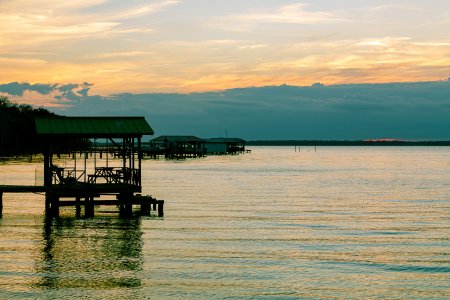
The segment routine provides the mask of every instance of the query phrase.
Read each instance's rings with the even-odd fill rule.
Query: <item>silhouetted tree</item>
[[[54,116],[55,114],[43,108],[35,109],[29,105],[12,103],[6,96],[0,96],[0,155],[15,155],[40,152],[42,148],[42,142],[37,137],[34,120],[36,116]]]

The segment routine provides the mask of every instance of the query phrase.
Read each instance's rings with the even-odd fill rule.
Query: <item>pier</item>
[[[142,150],[145,155],[149,157],[156,158],[163,156],[169,159],[179,159],[201,157],[205,156],[205,144],[204,140],[195,136],[170,136],[166,135],[164,136],[160,136],[151,140],[149,146],[145,145]]]
[[[242,153],[248,153],[252,150],[245,150],[245,140],[238,138],[216,138],[204,139],[194,136],[164,135],[153,139],[148,143],[143,143],[142,150],[143,155],[153,158],[165,157],[167,159],[178,159],[202,157],[209,155],[226,155],[224,154],[234,155]]]
[[[141,195],[142,152],[141,139],[143,135],[153,135],[153,130],[143,117],[46,117],[36,119],[36,128],[38,135],[44,139],[46,147],[44,151],[43,185],[29,186],[16,185],[0,186],[0,217],[3,209],[3,193],[45,193],[45,209],[47,214],[51,216],[59,216],[59,208],[66,206],[75,207],[77,217],[81,217],[81,208],[84,207],[84,217],[94,217],[94,207],[100,205],[112,205],[117,206],[121,215],[132,215],[133,204],[139,206],[142,214],[150,214],[152,209],[157,211],[159,218],[164,215],[164,200],[158,200],[148,195]],[[98,139],[102,139],[114,149],[114,157],[119,156],[120,165],[112,165],[108,158],[111,153],[96,149],[95,144]],[[60,147],[68,139],[72,139],[82,145],[93,143],[95,147],[85,146],[68,151]],[[72,163],[69,167],[56,165],[56,158],[63,155],[72,159]],[[93,156],[93,162],[88,165],[87,160]],[[77,160],[78,155],[82,157],[81,162]]]

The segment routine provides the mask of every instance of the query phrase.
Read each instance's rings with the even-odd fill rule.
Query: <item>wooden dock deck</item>
[[[135,193],[140,192],[140,188],[134,185],[128,184],[93,184],[78,183],[74,184],[68,184],[54,185],[50,188],[43,186],[9,185],[0,185],[0,218],[3,210],[3,193],[46,193],[46,213],[55,216],[59,216],[59,207],[63,207],[72,206],[76,208],[76,216],[81,217],[81,207],[84,206],[85,210],[85,217],[94,217],[94,206],[106,205],[119,207],[119,211],[121,215],[132,215],[132,205],[138,205],[141,209],[141,213],[149,215],[152,210],[157,211],[159,217],[163,217],[164,213],[164,200],[158,200],[150,196],[144,196]],[[115,199],[94,199],[102,196],[109,196],[115,196]],[[65,200],[71,198],[76,200]]]
[[[5,193],[43,193],[47,191],[47,188],[44,186],[38,186],[18,185],[0,185],[0,194]]]

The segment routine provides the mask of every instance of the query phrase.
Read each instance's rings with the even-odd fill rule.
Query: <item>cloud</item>
[[[280,23],[303,24],[314,24],[335,23],[349,21],[342,17],[341,17],[334,13],[321,11],[317,12],[308,11],[307,9],[308,5],[301,3],[295,3],[280,7],[274,11],[267,11],[269,10],[250,12],[245,14],[230,16],[230,19],[247,22],[270,23]]]
[[[24,83],[12,82],[10,83],[4,84],[0,84],[0,92],[1,92],[14,96],[21,96],[23,95],[25,91],[34,91],[44,95],[46,95],[53,91],[57,85],[55,84],[36,84]]]
[[[99,58],[108,58],[127,57],[132,57],[149,55],[154,54],[154,52],[148,51],[128,51],[124,52],[116,52],[104,53],[96,56]]]
[[[77,40],[92,39],[111,34],[153,33],[154,29],[143,26],[139,23],[123,22],[126,20],[152,14],[179,3],[181,1],[158,1],[150,4],[124,9],[120,6],[118,7],[108,1],[97,0],[89,1],[63,1],[45,0],[36,5],[33,1],[25,0],[0,2],[0,17],[2,21],[0,25],[0,44],[12,46],[17,45],[13,48],[19,48],[29,44],[35,46],[53,41],[68,40],[72,43]],[[99,5],[103,9],[96,9]]]
[[[53,111],[65,115],[117,116],[132,115],[145,116],[155,129],[158,135],[167,134],[192,134],[204,137],[220,136],[226,128],[230,134],[248,139],[364,139],[382,136],[410,139],[450,139],[450,80],[446,79],[441,81],[398,83],[326,85],[317,83],[310,86],[292,86],[286,85],[230,89],[225,91],[182,94],[168,93],[122,93],[109,96],[89,95],[91,83],[73,84],[34,84],[14,82],[0,85],[0,93],[6,93],[18,100],[26,100],[36,105],[32,98],[39,94],[43,95],[46,100],[45,104]]]
[[[24,98],[28,100],[28,104],[32,104],[38,106],[42,105],[64,107],[69,103],[77,103],[89,97],[88,93],[92,84],[86,82],[81,84],[43,84],[39,83],[33,84],[26,82],[21,83],[17,82],[10,82],[12,83],[0,84],[0,93],[10,97],[14,100],[23,103]]]
[[[265,48],[269,46],[265,44],[254,44],[252,45],[246,45],[240,46],[237,48],[241,50],[252,49]]]
[[[139,17],[157,12],[162,10],[166,8],[167,7],[175,5],[180,3],[182,1],[167,0],[169,1],[163,1],[155,3],[149,4],[143,6],[137,7],[127,10],[123,12],[119,12],[114,18],[118,19],[133,18]]]
[[[371,11],[375,11],[379,12],[397,10],[406,11],[421,11],[421,8],[417,6],[410,5],[392,4],[384,4],[386,5],[381,5],[369,7],[368,7],[363,10]]]

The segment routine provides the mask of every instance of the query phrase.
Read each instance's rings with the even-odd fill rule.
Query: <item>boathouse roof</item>
[[[108,137],[112,138],[123,137],[136,137],[144,135],[153,135],[154,131],[147,122],[144,117],[37,117],[35,120],[37,134],[41,135],[54,136],[86,137],[90,138],[101,137]]]
[[[160,136],[151,140],[153,142],[160,142],[179,143],[187,143],[204,142],[204,140],[195,136],[187,136],[169,135],[162,135],[164,136]]]

